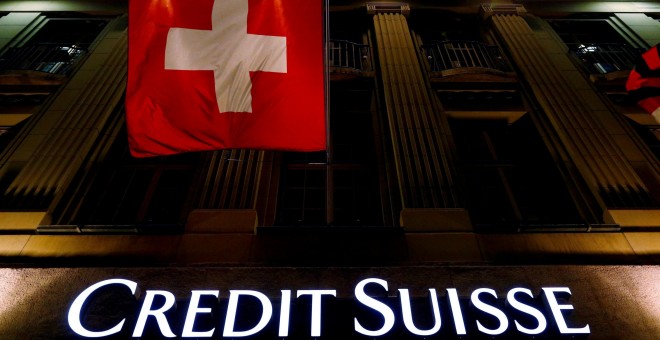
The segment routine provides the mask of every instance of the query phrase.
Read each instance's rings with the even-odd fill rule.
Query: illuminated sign
[[[138,300],[140,294],[138,283],[124,279],[111,279],[99,282],[87,288],[75,298],[68,312],[68,326],[81,337],[94,338],[123,334],[136,338],[147,336],[194,338],[279,338],[296,337],[331,338],[339,332],[351,332],[354,337],[374,338],[393,336],[398,339],[407,337],[439,337],[446,335],[463,337],[514,334],[521,336],[564,336],[589,335],[590,325],[579,326],[569,325],[568,315],[574,307],[568,302],[571,292],[568,287],[543,287],[536,297],[530,289],[517,287],[499,297],[494,289],[478,288],[461,298],[457,288],[447,288],[442,297],[435,288],[428,289],[428,298],[412,298],[409,289],[398,289],[395,296],[390,296],[387,280],[368,278],[355,285],[353,299],[338,299],[336,290],[282,290],[276,299],[256,290],[230,290],[224,294],[217,290],[192,290],[185,300],[178,300],[173,293],[165,290],[146,290],[143,298]],[[125,315],[102,327],[86,322],[85,311],[99,304],[98,296],[112,289],[133,301]],[[117,301],[107,299],[102,303],[104,308],[112,308],[111,304]],[[181,309],[181,301],[186,301],[187,307]],[[304,328],[304,335],[295,327]]]

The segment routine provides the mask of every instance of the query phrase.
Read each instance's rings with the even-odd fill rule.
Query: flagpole
[[[325,102],[326,143],[326,225],[331,225],[334,220],[333,180],[332,163],[333,161],[332,148],[330,112],[330,102],[329,98],[330,94],[330,71],[328,47],[330,40],[329,17],[329,0],[324,0],[323,12],[324,24],[324,51],[325,79],[325,94],[324,98]]]
[[[329,165],[332,161],[330,123],[330,103],[329,99],[330,91],[330,70],[328,45],[330,41],[329,24],[329,0],[324,0],[323,14],[324,24],[324,50],[325,94],[324,98],[325,104],[326,141],[326,163]]]

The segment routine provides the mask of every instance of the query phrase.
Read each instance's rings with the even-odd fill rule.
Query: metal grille
[[[70,46],[65,46],[49,44],[39,44],[9,49],[0,59],[0,71],[15,70],[25,70],[42,72],[50,74],[68,75],[78,61],[80,61],[87,51],[74,45]]]
[[[360,44],[344,40],[330,40],[328,44],[329,64],[330,67],[346,68],[361,71],[372,71],[370,49],[368,45]]]
[[[639,55],[639,51],[627,45],[614,43],[600,43],[598,44],[573,44],[569,45],[570,51],[579,59],[590,74],[605,74],[618,71],[632,70]]]
[[[496,70],[509,73],[510,69],[502,57],[497,46],[486,45],[484,43],[472,41],[444,41],[436,44],[423,45],[422,49],[429,62],[432,72],[439,72],[447,70],[463,68],[482,68]]]

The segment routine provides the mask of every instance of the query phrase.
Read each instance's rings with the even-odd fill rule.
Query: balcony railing
[[[360,44],[344,40],[330,40],[328,43],[328,54],[329,66],[332,68],[346,69],[355,71],[368,72],[373,70],[371,63],[371,53],[368,45]]]
[[[431,72],[440,72],[458,69],[485,69],[503,72],[511,72],[510,68],[501,55],[497,46],[487,45],[483,43],[474,41],[453,41],[445,41],[433,44],[423,45],[422,49],[428,60]]]
[[[601,43],[599,44],[573,44],[568,46],[570,50],[582,63],[589,74],[602,75],[614,72],[632,70],[640,53],[638,50],[627,45],[614,43]]]
[[[47,44],[39,44],[13,48],[10,49],[0,57],[0,72],[5,72],[9,70],[20,71],[35,71],[49,74],[64,75],[68,75],[73,68],[82,58],[87,52],[86,50],[75,46],[66,46]]]

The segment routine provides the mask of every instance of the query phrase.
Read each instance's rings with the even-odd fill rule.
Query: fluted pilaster
[[[595,93],[594,89],[585,84],[581,88],[583,92],[574,90],[585,80],[581,77],[570,81],[570,76],[579,74],[574,66],[566,61],[561,64],[549,54],[536,33],[524,18],[524,10],[490,12],[486,9],[494,29],[511,55],[527,83],[533,95],[569,157],[596,197],[601,198],[600,204],[603,211],[609,207],[641,207],[649,205],[649,191],[611,135],[604,127],[600,120],[611,114]],[[597,103],[591,104],[585,98],[587,94],[591,101]],[[604,110],[593,108],[595,104]]]
[[[11,209],[27,210],[32,209],[42,210],[48,208],[53,199],[67,187],[86,160],[96,148],[95,142],[100,138],[106,124],[116,120],[116,116],[120,111],[116,109],[125,91],[127,72],[127,39],[125,18],[119,18],[110,24],[94,51],[54,100],[38,115],[39,119],[25,134],[23,142],[12,157],[27,159],[21,169],[3,193],[3,201],[5,206]]]
[[[374,21],[386,114],[393,150],[395,164],[403,208],[456,208],[457,201],[453,186],[453,180],[449,165],[450,154],[447,150],[447,143],[443,132],[439,114],[434,107],[430,89],[422,72],[406,18],[400,14],[385,13],[374,15]]]

